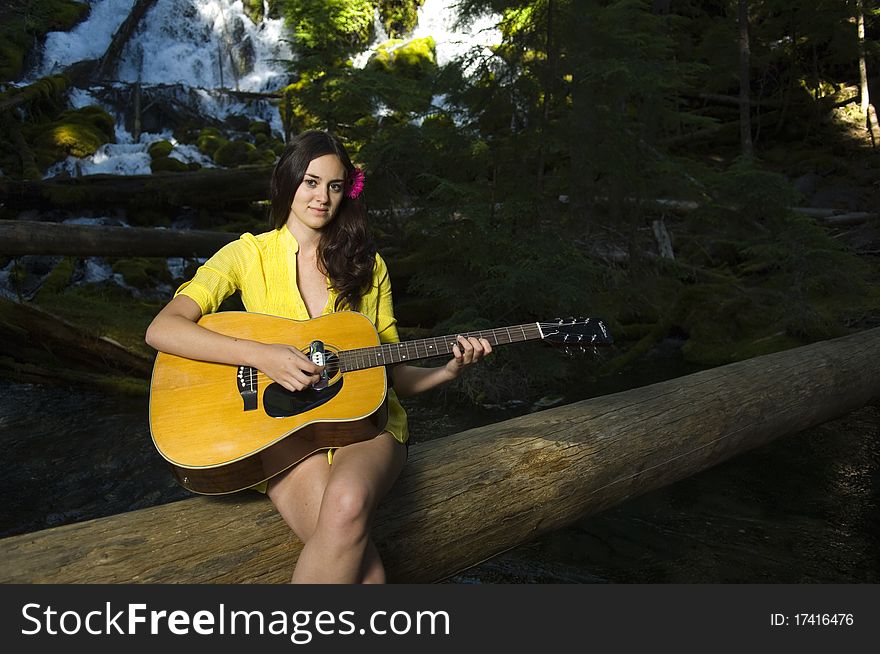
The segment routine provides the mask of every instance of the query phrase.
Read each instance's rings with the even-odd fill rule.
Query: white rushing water
[[[484,54],[488,52],[490,47],[501,43],[502,35],[497,26],[501,16],[491,14],[470,19],[464,25],[458,26],[459,14],[457,8],[458,0],[425,0],[418,13],[418,22],[412,38],[433,37],[436,45],[437,63],[442,66],[467,54],[475,49]]]
[[[145,88],[159,88],[172,106],[184,107],[198,115],[222,121],[233,115],[268,122],[276,137],[284,132],[278,108],[268,100],[248,101],[218,90],[229,89],[250,92],[276,91],[290,81],[284,61],[293,59],[282,19],[265,18],[256,24],[245,14],[241,0],[156,0],[124,48],[113,78],[101,88],[71,90],[70,107],[99,104],[116,116],[116,143],[103,145],[93,156],[82,158],[69,157],[51,168],[45,177],[65,174],[74,176],[103,173],[125,175],[151,173],[148,145],[163,138],[175,144],[171,156],[187,163],[195,162],[207,167],[215,165],[194,147],[176,143],[169,131],[161,129],[132,136],[125,126],[122,114],[129,109],[129,85],[137,81]],[[38,62],[22,82],[26,83],[62,70],[79,61],[101,57],[136,0],[86,0],[92,8],[87,19],[69,32],[50,32]],[[426,0],[419,10],[417,28],[402,41],[433,36],[439,66],[476,50],[487,52],[489,47],[501,42],[497,16],[478,17],[462,27],[456,24],[457,0]],[[376,11],[374,44],[353,59],[356,66],[363,66],[379,45],[389,40]],[[115,104],[106,99],[116,91]]]
[[[257,25],[245,14],[241,0],[157,0],[124,48],[116,76],[119,81],[149,84],[182,84],[206,89],[223,88],[257,92],[274,89],[287,82],[286,71],[275,60],[292,58],[292,54],[283,33],[283,20],[266,17]],[[69,32],[53,32],[48,35],[40,61],[29,77],[33,79],[57,72],[78,61],[99,58],[110,44],[113,35],[129,13],[135,0],[90,0],[91,12],[88,18]]]
[[[430,36],[434,39],[437,64],[442,66],[472,53],[489,54],[491,47],[501,43],[502,35],[497,26],[501,17],[495,14],[473,17],[466,21],[459,21],[458,0],[426,0],[418,10],[416,26],[412,33],[404,37],[399,44],[388,48],[389,52],[413,40]],[[374,22],[375,36],[374,41],[368,49],[353,58],[353,65],[362,69],[379,47],[390,39],[382,24],[377,10]]]

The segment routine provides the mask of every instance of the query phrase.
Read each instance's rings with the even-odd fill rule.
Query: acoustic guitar
[[[345,445],[371,438],[381,432],[386,420],[387,365],[452,355],[456,334],[382,345],[374,325],[362,314],[345,310],[302,322],[253,312],[228,311],[203,315],[198,324],[225,335],[271,343],[284,343],[299,349],[325,369],[320,380],[311,387],[298,392],[289,391],[253,367],[205,362],[159,352],[151,378],[150,425],[154,445],[169,464],[178,483],[197,494],[224,494],[241,490],[273,477],[318,450]],[[488,339],[492,346],[541,339],[549,343],[580,347],[610,345],[613,341],[603,321],[595,318],[574,318],[545,323],[537,322],[461,334]]]

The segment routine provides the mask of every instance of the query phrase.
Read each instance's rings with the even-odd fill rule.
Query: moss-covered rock
[[[264,165],[268,166],[275,165],[276,157],[275,153],[270,149],[259,148],[249,152],[247,155],[247,163],[255,165]]]
[[[150,289],[156,286],[157,282],[171,283],[173,281],[164,259],[140,257],[119,259],[112,266],[113,272],[121,274],[127,284],[143,290]]]
[[[67,156],[84,157],[94,154],[102,144],[115,142],[114,120],[106,111],[96,106],[88,106],[80,109],[65,111],[54,121],[48,124],[30,125],[25,127],[24,132],[33,146],[37,163],[44,169],[54,163],[63,159]]]
[[[151,168],[152,172],[186,172],[200,168],[199,164],[189,164],[168,156],[163,156],[152,159],[151,164]]]
[[[149,145],[148,149],[148,153],[153,160],[162,157],[168,157],[174,146],[170,141],[164,140],[160,140]]]
[[[229,141],[222,145],[214,152],[213,157],[214,161],[219,165],[225,167],[235,167],[249,163],[254,163],[251,160],[252,153],[258,152],[254,145],[245,141],[239,140]]]
[[[410,79],[422,80],[428,78],[437,71],[436,54],[436,43],[433,37],[428,36],[404,42],[400,39],[391,39],[379,45],[367,64],[367,68],[397,74]]]
[[[213,156],[217,149],[229,142],[223,137],[217,129],[213,128],[204,128],[199,134],[196,140],[196,145],[201,153],[209,156]]]
[[[421,80],[431,76],[437,71],[436,54],[436,44],[432,35],[418,39],[414,39],[394,50],[392,68],[394,72],[408,78]]]
[[[268,122],[260,121],[252,121],[248,127],[248,131],[255,139],[260,136],[264,136],[264,139],[268,139],[272,137],[271,127]]]
[[[64,257],[55,267],[43,281],[40,288],[40,292],[59,293],[69,286],[76,268],[77,259],[74,257]]]

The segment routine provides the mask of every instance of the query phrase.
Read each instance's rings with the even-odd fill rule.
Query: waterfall
[[[392,51],[412,40],[431,36],[435,40],[437,64],[442,66],[470,53],[475,49],[487,54],[490,47],[501,43],[502,35],[497,26],[500,20],[500,15],[492,14],[472,18],[459,26],[458,5],[460,0],[426,0],[418,9],[416,26],[411,34],[407,35],[401,43],[387,49]],[[380,45],[388,41],[389,37],[382,24],[377,9],[374,21],[375,38],[370,47],[353,58],[353,63],[356,67],[363,68]]]
[[[283,20],[265,17],[256,25],[245,13],[241,0],[157,0],[124,49],[117,77],[119,81],[149,84],[179,84],[206,89],[235,88],[238,80],[237,90],[257,92],[273,90],[286,82],[286,73],[275,61],[279,59],[290,59],[292,54],[283,34]],[[90,0],[92,9],[88,18],[69,32],[56,32],[48,34],[40,61],[28,76],[32,80],[59,71],[78,61],[98,58],[104,53],[113,35],[131,10],[135,0]]]
[[[295,57],[285,37],[283,20],[265,17],[256,25],[246,14],[241,0],[158,0],[145,16],[123,49],[114,80],[70,92],[70,105],[75,108],[97,103],[116,117],[116,143],[103,145],[94,155],[81,159],[70,157],[52,167],[45,176],[105,173],[118,174],[150,174],[149,144],[164,138],[175,145],[171,156],[187,163],[194,162],[206,167],[216,165],[194,147],[175,142],[169,125],[161,123],[161,115],[140,129],[132,127],[132,85],[138,83],[144,95],[144,106],[159,99],[177,113],[184,113],[219,126],[232,116],[267,122],[275,135],[281,137],[283,128],[277,106],[266,99],[243,98],[226,90],[256,93],[276,91],[289,82],[285,62]],[[87,19],[68,32],[49,33],[35,67],[25,75],[24,83],[62,70],[79,61],[101,57],[136,0],[87,0],[92,9]],[[485,48],[501,41],[497,16],[479,17],[463,28],[456,27],[457,0],[426,0],[418,11],[416,28],[403,42],[431,35],[435,40],[438,65],[442,65],[476,48]],[[355,65],[363,66],[378,46],[389,39],[376,12],[374,43],[352,60]]]
[[[486,52],[490,46],[501,44],[502,36],[497,27],[501,17],[493,14],[473,18],[461,26],[456,26],[458,19],[457,0],[425,0],[418,12],[418,22],[413,34],[413,38],[433,37],[436,43],[437,65],[442,66],[476,49]]]

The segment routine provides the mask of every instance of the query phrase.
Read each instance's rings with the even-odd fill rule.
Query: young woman
[[[273,172],[271,188],[271,217],[274,230],[258,235],[246,234],[211,257],[156,316],[146,332],[147,343],[158,350],[192,359],[255,367],[292,392],[302,390],[317,382],[321,369],[296,348],[282,343],[266,343],[220,335],[196,324],[203,314],[215,311],[226,297],[239,290],[246,310],[303,320],[342,310],[358,310],[372,320],[383,343],[399,341],[387,269],[368,236],[362,197],[364,174],[354,166],[341,143],[329,133],[313,131],[300,134],[286,147]],[[291,529],[304,544],[291,580],[296,583],[383,583],[386,577],[380,556],[370,536],[371,521],[378,503],[392,486],[406,461],[407,417],[397,398],[421,392],[458,377],[463,369],[492,352],[486,339],[461,338],[446,366],[423,368],[400,364],[391,369],[386,430],[375,437],[325,453],[312,455],[274,477],[263,488]]]

